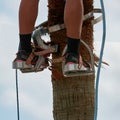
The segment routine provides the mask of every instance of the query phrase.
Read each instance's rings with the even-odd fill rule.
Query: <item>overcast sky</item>
[[[120,60],[120,52],[119,54],[120,48],[119,34],[120,20],[120,1],[118,0],[111,1],[105,0],[105,4],[107,24],[107,31],[106,44],[104,52],[104,60],[110,64],[110,66],[104,66],[102,69],[100,78],[99,93],[98,120],[120,120],[120,92],[119,88],[120,84],[120,64],[119,66]],[[15,76],[15,72],[12,68],[12,62],[15,57],[17,50],[19,40],[18,33],[18,9],[20,0],[0,0],[0,46],[1,44],[0,51],[1,60],[0,63],[0,120],[17,120],[16,111],[16,105]],[[20,116],[21,120],[47,120],[45,119],[53,120],[52,111],[53,110],[52,105],[52,93],[51,74],[49,70],[44,70],[43,72],[26,74],[18,73],[19,81],[19,85],[20,107]],[[102,32],[102,23],[98,23],[100,24],[95,25],[94,34],[95,48],[95,52],[99,55],[100,49],[101,38]],[[40,14],[37,20],[36,25],[46,20],[47,20],[47,0],[40,0],[40,7],[39,12]],[[99,0],[95,1],[95,7],[99,7]]]

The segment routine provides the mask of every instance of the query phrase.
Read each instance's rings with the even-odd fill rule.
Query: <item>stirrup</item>
[[[27,69],[35,67],[33,66],[35,65],[30,64],[28,65],[27,66],[26,61],[17,62],[13,61],[12,66],[13,69]]]
[[[31,53],[26,61],[18,62],[14,62],[14,60],[12,65],[14,70],[15,69],[21,69],[19,70],[23,73],[33,72],[37,72],[42,71],[49,66],[48,57],[49,57],[51,53],[56,53],[58,50],[58,45],[53,45],[45,43],[45,41],[43,41],[42,36],[43,35],[44,35],[49,32],[46,31],[41,27],[38,28],[33,31],[32,40],[33,38],[33,45],[34,49],[32,53]],[[34,61],[36,62],[32,65],[31,62]]]
[[[83,66],[79,67],[79,64],[71,64],[65,65],[63,62],[63,75],[66,77],[79,76],[92,75],[93,73],[91,68],[89,67],[87,67],[87,68],[82,65]]]
[[[80,68],[79,64],[73,64],[65,65],[65,59],[62,63],[62,71],[64,76],[66,77],[81,76],[89,75],[93,75],[95,71],[94,68],[94,60],[92,52],[88,45],[82,40],[81,39],[81,43],[85,46],[88,51],[90,55],[91,61],[89,62],[91,62],[89,66],[90,67],[84,67],[83,64]],[[65,54],[67,50],[67,46],[66,46],[63,51],[63,55],[62,53],[63,57],[64,55]]]
[[[44,71],[43,70],[48,67],[48,62],[47,58],[46,58],[42,56],[38,56],[37,59],[36,63],[33,65],[31,63],[27,64],[27,59],[26,61],[16,62],[14,62],[14,60],[12,65],[14,66],[12,66],[14,70],[15,69],[21,69],[19,70],[23,73],[34,72]],[[29,57],[28,58],[29,60]]]
[[[34,72],[38,72],[42,71],[49,66],[47,65],[49,64],[45,64],[45,62],[46,60],[44,59],[47,59],[42,56],[39,56],[39,57],[35,65],[31,67],[27,68],[20,69],[22,73]]]

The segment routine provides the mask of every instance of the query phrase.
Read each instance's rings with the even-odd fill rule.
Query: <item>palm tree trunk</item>
[[[94,99],[95,91],[94,87],[95,75],[66,78],[62,75],[61,64],[62,63],[53,63],[52,66],[52,76],[53,96],[53,112],[54,120],[93,120],[94,118]],[[63,23],[64,3],[63,0],[48,0],[48,6],[49,10],[48,15],[48,26],[53,26],[51,25],[59,24]],[[93,51],[93,26],[91,22],[91,20],[94,18],[89,18],[91,19],[85,21],[83,24],[82,34],[82,38],[90,47]],[[57,58],[61,57],[61,54],[66,43],[66,32],[65,30],[61,30],[56,32],[50,34],[50,35],[52,42],[53,42],[60,45],[60,51],[58,54],[54,54],[53,57],[53,58]],[[84,10],[85,14],[93,10],[93,0],[84,0]],[[90,59],[88,52],[84,47],[85,46],[81,46],[80,49],[84,58],[85,59],[89,61]]]

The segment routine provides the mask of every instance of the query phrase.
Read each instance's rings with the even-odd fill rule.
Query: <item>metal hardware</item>
[[[49,66],[48,59],[49,55],[52,53],[56,53],[58,50],[58,45],[54,45],[46,44],[44,40],[42,39],[42,35],[44,35],[48,33],[48,31],[41,26],[41,27],[35,29],[33,32],[32,36],[34,49],[35,49],[33,53],[31,54],[30,55],[26,61],[16,62],[18,61],[13,61],[13,69],[21,69],[19,70],[23,73],[34,72],[38,72],[43,70]],[[32,65],[31,63],[33,59],[36,62]]]
[[[94,60],[92,52],[88,45],[82,40],[81,39],[81,43],[85,46],[89,53],[90,57],[91,61],[90,59],[90,63],[89,67],[84,67],[83,65],[79,67],[79,64],[65,64],[65,59],[62,63],[62,70],[63,74],[65,77],[80,76],[90,75],[94,74],[95,71],[94,66]],[[67,46],[66,46],[63,51],[63,55],[62,53],[63,56],[66,52],[67,48]]]

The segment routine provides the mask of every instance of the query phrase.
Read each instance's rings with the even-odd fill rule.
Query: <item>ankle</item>
[[[25,52],[31,53],[32,52],[31,41],[31,33],[29,34],[21,34],[19,35],[20,39],[18,52],[19,51],[23,50],[21,51],[27,51]]]
[[[69,38],[68,36],[67,41],[68,48],[67,51],[68,53],[72,53],[78,56],[79,54],[80,43],[80,39]]]

